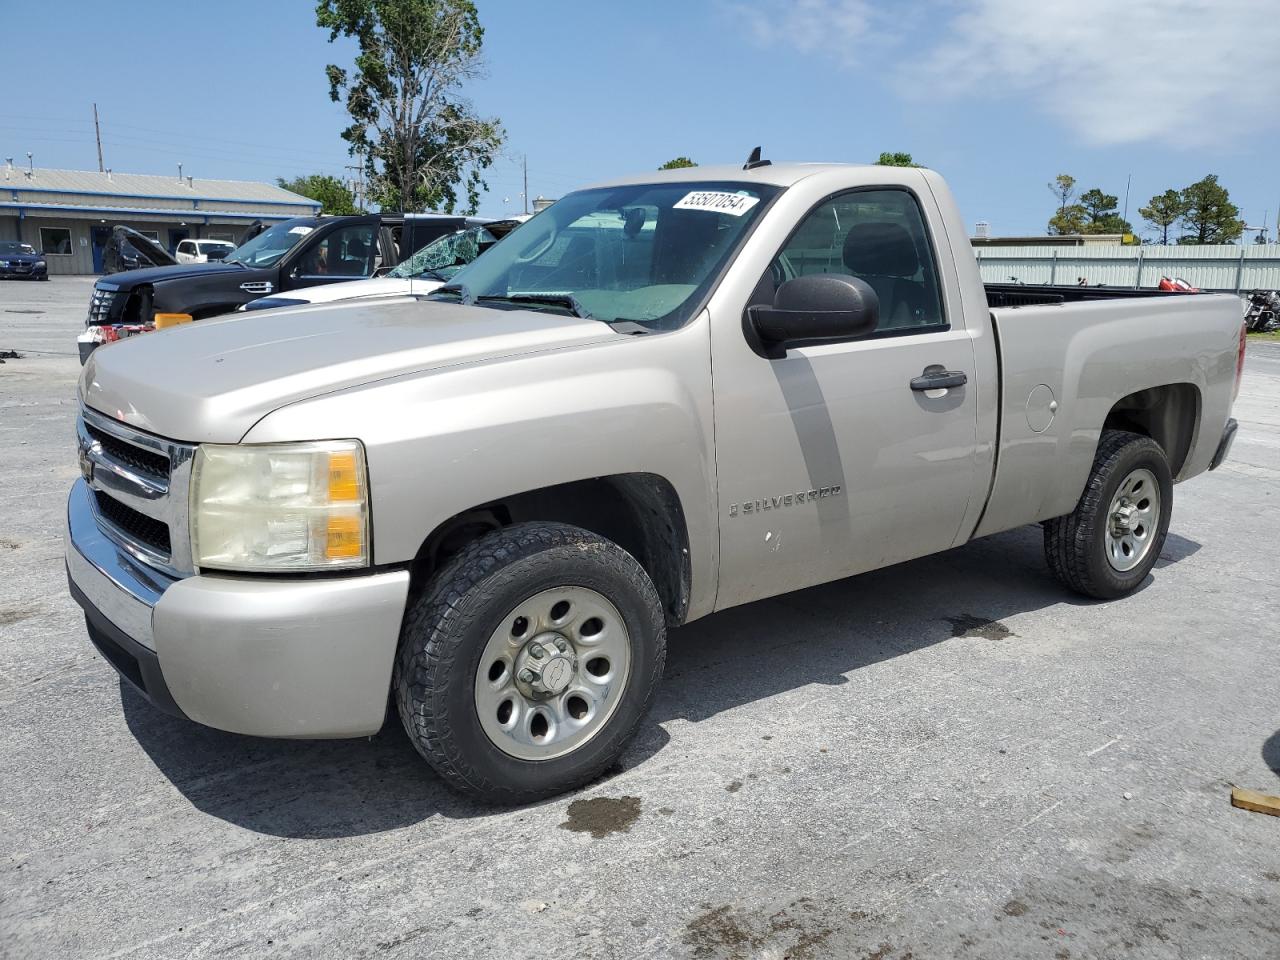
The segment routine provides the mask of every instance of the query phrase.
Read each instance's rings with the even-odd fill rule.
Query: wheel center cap
[[[543,699],[559,695],[571,684],[578,667],[578,658],[572,645],[561,634],[547,633],[533,639],[518,656],[516,664],[517,682],[529,697],[536,699]]]
[[[567,688],[573,676],[574,668],[571,660],[567,657],[557,655],[549,660],[541,670],[541,685],[550,695],[557,695]]]
[[[1130,531],[1132,523],[1132,516],[1135,510],[1134,505],[1124,502],[1112,515],[1113,526],[1116,536],[1120,536]]]

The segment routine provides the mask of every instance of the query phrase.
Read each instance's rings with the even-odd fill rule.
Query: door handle
[[[967,383],[967,375],[962,371],[939,370],[932,370],[910,380],[910,386],[913,391],[925,391],[963,386]]]

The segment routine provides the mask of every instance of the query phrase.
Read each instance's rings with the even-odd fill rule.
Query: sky
[[[993,235],[1043,234],[1056,203],[1045,185],[1063,171],[1123,199],[1130,176],[1128,218],[1142,231],[1138,209],[1153,195],[1216,172],[1250,225],[1275,227],[1280,199],[1280,0],[652,0],[620,4],[595,0],[477,0],[485,35],[486,75],[464,91],[479,114],[500,119],[507,134],[502,156],[489,171],[479,213],[494,216],[521,212],[521,159],[527,157],[530,196],[556,197],[586,183],[653,168],[681,154],[702,163],[741,162],[758,143],[772,160],[871,162],[883,151],[904,151],[948,178],[969,227],[986,219]],[[106,166],[124,173],[183,173],[199,178],[267,180],[317,172],[349,176],[342,107],[329,100],[324,66],[350,66],[355,50],[348,40],[330,44],[307,0],[224,0],[203,4],[133,0],[121,6],[87,0],[0,0],[0,61],[6,95],[0,101],[0,156],[51,168],[97,169],[91,105],[98,104]]]

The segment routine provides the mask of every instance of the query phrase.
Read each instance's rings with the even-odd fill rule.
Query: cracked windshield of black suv
[[[567,311],[607,322],[631,321],[652,330],[673,330],[688,322],[753,223],[780,188],[765,184],[697,181],[630,185],[573,192],[527,222],[507,239],[456,274],[438,294],[484,305]]]

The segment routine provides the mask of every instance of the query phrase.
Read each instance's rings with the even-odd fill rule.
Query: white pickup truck
[[[85,610],[91,640],[120,673],[156,706],[223,730],[274,737],[359,737],[381,728],[390,696],[415,747],[451,785],[492,802],[526,802],[590,782],[614,761],[644,715],[663,669],[667,629],[726,608],[933,553],[1022,524],[1043,523],[1047,565],[1068,588],[1095,598],[1119,598],[1146,582],[1169,526],[1175,484],[1215,467],[1228,453],[1245,342],[1236,298],[1063,288],[983,287],[959,214],[943,179],[926,169],[749,162],[746,167],[703,167],[619,180],[571,193],[460,271],[430,298],[304,306],[203,321],[93,352],[80,379],[79,456],[83,476],[69,494],[66,556],[72,593]]]

